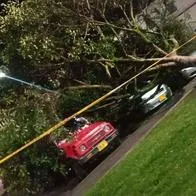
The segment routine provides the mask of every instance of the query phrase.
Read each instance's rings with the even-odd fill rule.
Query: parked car
[[[171,98],[173,94],[171,89],[168,85],[161,83],[162,84],[152,85],[154,86],[150,87],[147,86],[151,85],[151,81],[146,81],[148,82],[143,81],[139,86],[139,90],[133,94],[133,93],[130,94],[128,98],[122,98],[124,99],[117,101],[119,102],[119,106],[117,107],[121,106],[121,110],[120,111],[122,117],[123,115],[124,114],[129,115],[134,119],[142,119],[144,115],[164,104]]]
[[[139,95],[140,96],[135,99],[137,99],[135,108],[136,108],[140,111],[142,111],[142,113],[146,114],[162,105],[168,101],[172,96],[172,91],[169,86],[168,86],[165,84],[161,84],[157,85],[146,92]],[[131,95],[131,99],[134,99],[133,95],[132,97]]]
[[[155,109],[165,103],[168,99],[172,97],[172,93],[171,88],[164,84],[160,84],[162,85],[157,85],[153,88],[147,92],[145,93],[141,96],[141,105],[142,109],[145,114]]]
[[[189,80],[190,79],[194,78],[195,76],[196,78],[196,67],[189,67],[181,69],[181,72],[184,78]]]
[[[189,80],[190,79],[194,78],[195,76],[196,78],[196,64],[194,67],[193,64],[191,64],[190,67],[188,67],[184,68],[180,71],[184,78]],[[196,51],[195,51],[188,56],[196,56]]]
[[[71,137],[69,138],[71,139],[64,139],[60,141],[56,142],[56,145],[63,154],[64,158],[69,162],[72,168],[78,177],[82,179],[85,175],[85,165],[89,163],[91,161],[96,158],[101,154],[106,151],[111,147],[116,147],[116,144],[120,144],[120,141],[118,137],[118,131],[108,122],[93,122],[95,123],[90,123],[86,124],[73,132]]]

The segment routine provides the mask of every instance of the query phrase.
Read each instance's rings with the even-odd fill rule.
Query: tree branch
[[[148,71],[151,71],[149,72],[159,70],[163,68],[174,67],[172,66],[177,66],[177,63],[173,62],[167,62],[169,63],[158,64],[158,65],[154,67],[149,69]]]
[[[153,43],[152,46],[153,44],[154,48],[162,54],[165,55],[169,54],[162,49]]]
[[[146,58],[148,59],[136,57],[129,55],[128,54],[127,58],[122,58],[108,59],[100,58],[102,59],[92,60],[87,60],[88,63],[98,63],[103,62],[101,63],[108,62],[136,62],[145,63],[149,62],[154,63],[152,62],[160,61],[161,63],[172,62],[180,63],[185,64],[195,63],[194,67],[195,65],[196,67],[196,56],[182,56],[178,55],[164,58]]]
[[[114,100],[113,102],[105,104],[95,108],[88,111],[86,111],[90,113],[91,112],[99,111],[97,110],[108,108],[108,106],[110,106],[116,103]]]
[[[90,85],[82,81],[75,79],[72,80],[82,85]]]
[[[121,10],[122,10],[125,17],[130,27],[130,29],[133,25],[129,19],[125,11],[121,5],[120,6]],[[133,17],[132,20],[134,20],[135,21]]]
[[[104,89],[111,89],[113,88],[109,85],[83,85],[79,86],[70,86],[63,89],[64,90],[74,90],[89,89],[97,89],[95,88]]]
[[[174,45],[172,54],[169,56],[173,56],[177,55],[176,51],[176,47],[177,49],[179,47],[179,43],[178,42],[174,37],[175,36],[171,36],[170,41],[172,41],[173,45]]]
[[[116,100],[117,100],[131,96],[129,95],[131,94],[127,94],[123,95],[110,97],[104,101],[110,101],[110,102],[97,107],[91,110],[89,110],[89,112],[93,112],[98,111],[98,110],[108,108],[106,107],[111,106],[117,104],[118,104]]]
[[[104,26],[105,25],[109,26],[116,36],[120,43],[120,37],[119,39],[118,35],[114,29],[124,30],[125,31],[130,32],[134,33],[133,32],[139,35],[145,42],[150,43],[151,43],[153,47],[154,47],[156,51],[160,52],[160,53],[165,55],[168,53],[166,52],[155,44],[145,36],[142,32],[142,31],[146,31],[142,29],[136,25],[133,26],[133,28],[120,27],[110,23],[106,20],[104,16],[103,16],[105,20],[105,22],[89,19],[89,18],[83,15],[79,15],[89,22],[94,23],[92,24],[102,25]],[[127,15],[125,15],[126,19],[128,19],[129,24],[131,24],[130,20],[129,20]],[[126,51],[123,48],[124,53],[126,54]],[[124,48],[122,44],[121,43],[122,49],[123,47]]]
[[[111,26],[109,26],[112,31],[117,38],[125,55],[127,55],[127,53],[121,40],[121,39],[114,28]],[[110,24],[107,20],[105,16],[106,15],[102,15],[102,16],[104,19],[106,23],[106,24]]]

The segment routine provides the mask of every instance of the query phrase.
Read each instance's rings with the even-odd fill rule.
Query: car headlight
[[[86,146],[84,145],[82,145],[79,147],[81,152],[84,152],[86,150]]]
[[[109,132],[111,128],[107,125],[106,124],[103,128],[103,129],[105,132]]]

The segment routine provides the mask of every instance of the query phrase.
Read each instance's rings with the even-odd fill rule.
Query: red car
[[[80,128],[74,132],[71,139],[66,139],[62,140],[56,144],[58,148],[62,151],[65,157],[71,162],[71,166],[72,168],[79,177],[83,178],[85,175],[84,169],[82,169],[82,165],[83,167],[85,163],[87,163],[94,158],[111,147],[111,146],[115,146],[120,144],[120,141],[118,135],[118,131],[108,122],[97,122],[93,123],[87,124]]]

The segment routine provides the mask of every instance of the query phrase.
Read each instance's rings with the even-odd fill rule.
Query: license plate
[[[97,147],[99,152],[100,151],[101,151],[108,146],[108,142],[105,140],[103,140],[103,141],[99,143]]]
[[[167,99],[166,95],[164,94],[160,96],[159,97],[159,101],[161,102]]]

